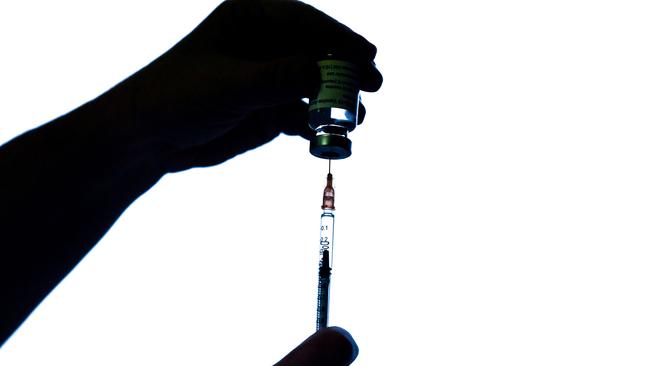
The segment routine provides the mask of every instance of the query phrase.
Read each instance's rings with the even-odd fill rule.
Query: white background
[[[648,171],[650,152],[650,12],[644,1],[397,1],[328,1],[313,3],[371,40],[380,49],[376,60],[386,79],[380,93],[363,95],[368,109],[367,122],[352,134],[353,157],[333,164],[338,207],[332,297],[332,323],[349,329],[361,347],[357,365],[648,365],[650,361],[650,175]],[[269,144],[219,166],[170,175],[132,205],[100,243],[0,350],[0,365],[4,365],[273,364],[314,330],[318,210],[327,164],[309,155],[307,142],[283,136]],[[0,140],[4,142],[95,97],[158,56],[185,35],[215,7],[218,1],[91,1],[4,1],[0,7]]]

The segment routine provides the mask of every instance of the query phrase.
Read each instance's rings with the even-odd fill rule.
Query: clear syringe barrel
[[[334,211],[330,209],[324,209],[321,216],[320,225],[320,242],[319,263],[319,267],[325,265],[331,269],[332,268],[333,252],[334,226]],[[328,252],[327,258],[323,258],[325,251],[329,251]],[[326,262],[322,261],[325,259]]]
[[[334,198],[333,179],[332,174],[328,174],[327,179],[327,184],[323,193],[323,203],[321,207],[323,211],[321,215],[320,228],[318,285],[317,304],[317,315],[316,330],[324,329],[328,323],[330,283],[333,257],[334,221]]]
[[[334,221],[334,214],[332,209],[324,209],[321,216],[320,237],[320,253],[318,277],[317,310],[317,319],[316,330],[324,329],[328,326],[329,308],[329,298],[332,262],[333,257],[332,253],[333,247]]]

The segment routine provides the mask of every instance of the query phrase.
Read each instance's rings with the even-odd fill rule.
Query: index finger
[[[228,0],[219,6],[208,20],[210,32],[215,42],[216,52],[246,58],[253,61],[263,61],[290,56],[305,56],[317,61],[329,53],[355,63],[361,68],[361,89],[368,91],[377,91],[381,85],[383,79],[373,62],[377,52],[376,46],[346,26],[316,8],[296,0]]]
[[[376,91],[381,86],[383,79],[374,62],[377,52],[377,47],[366,39],[345,25],[310,5],[295,0],[272,0],[266,2],[269,19],[276,25],[280,24],[285,37],[297,49],[302,49],[309,55],[316,58],[332,53],[337,56],[353,62],[361,68],[361,89],[368,91]]]

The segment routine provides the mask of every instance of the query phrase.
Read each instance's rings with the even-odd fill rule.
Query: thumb
[[[331,327],[319,331],[311,336],[281,360],[274,366],[330,366],[349,365],[356,359],[358,352],[358,347],[350,334],[342,328],[336,327]]]
[[[247,64],[244,71],[242,87],[246,97],[242,102],[252,110],[296,102],[305,97],[314,97],[318,92],[320,81],[320,72],[316,61],[308,57],[302,56],[293,56],[268,61],[251,63]]]

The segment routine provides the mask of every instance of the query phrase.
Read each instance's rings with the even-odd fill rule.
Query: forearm
[[[136,114],[128,88],[119,86],[103,96],[58,119],[18,137],[0,148],[0,249],[2,253],[0,257],[0,345],[35,307],[65,276],[101,238],[127,207],[165,174],[162,166],[163,148],[138,132]]]

